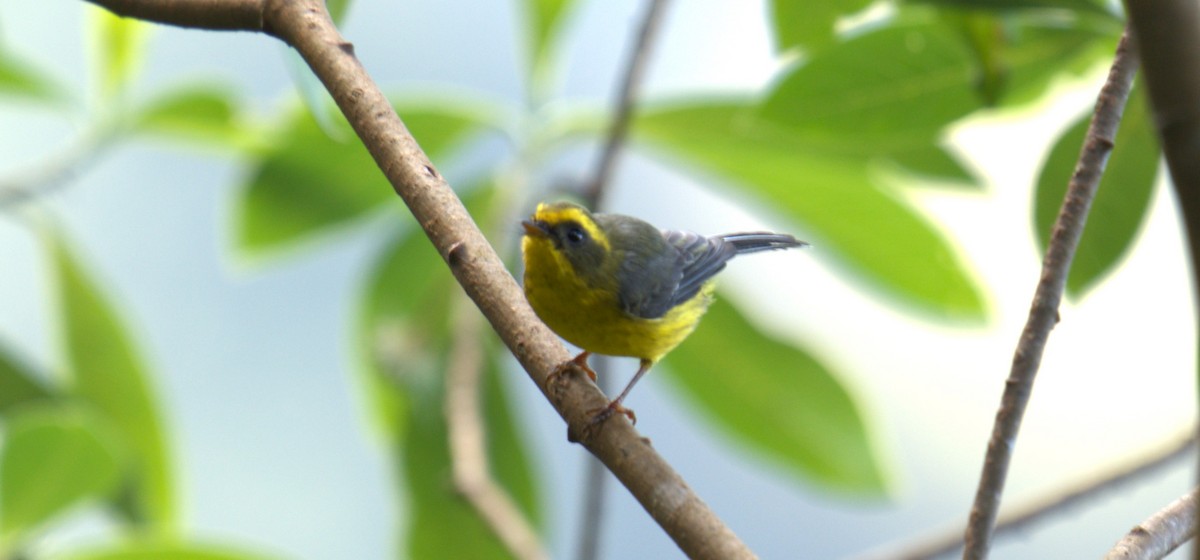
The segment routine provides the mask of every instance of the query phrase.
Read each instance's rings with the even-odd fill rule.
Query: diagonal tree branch
[[[533,313],[519,287],[443,177],[432,164],[354,54],[353,46],[342,38],[319,0],[88,0],[120,15],[183,26],[263,32],[278,37],[296,49],[327,89],[392,186],[401,197],[466,292],[558,412],[567,421],[569,438],[577,439],[590,418],[586,411],[606,406],[607,399],[594,385],[579,378],[547,388],[545,381],[554,368],[571,357],[558,339]],[[626,420],[616,419],[583,444],[604,463],[690,558],[753,558],[753,554],[633,428]]]
[[[1200,500],[1200,489],[1194,489],[1134,527],[1105,557],[1105,560],[1156,560],[1162,558],[1196,535],[1196,529],[1198,500]]]
[[[968,520],[963,558],[977,560],[987,557],[1009,467],[1023,415],[1031,395],[1033,384],[1050,331],[1058,321],[1058,311],[1071,263],[1086,221],[1088,211],[1111,151],[1138,63],[1137,56],[1126,36],[1122,35],[1107,81],[1102,88],[1080,157],[1051,236],[1027,321],[1016,349],[986,454],[976,495]]]

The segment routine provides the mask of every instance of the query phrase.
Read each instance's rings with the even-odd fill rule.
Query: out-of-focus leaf
[[[895,151],[935,140],[944,126],[980,107],[981,102],[974,90],[973,64],[964,45],[946,27],[929,23],[907,23],[878,29],[821,51],[806,63],[790,72],[773,90],[763,106],[760,116],[833,146],[875,152]]]
[[[296,110],[287,118],[277,145],[266,153],[256,163],[249,179],[239,196],[235,238],[240,249],[253,253],[280,248],[361,217],[395,198],[391,187],[367,151],[341,116],[337,116],[337,126],[347,140],[343,142],[336,141],[322,131],[308,111]],[[410,106],[398,108],[406,125],[435,163],[460,144],[480,124],[477,117],[468,106],[446,104],[437,106]]]
[[[938,145],[932,144],[919,144],[908,150],[898,151],[888,154],[887,158],[909,172],[932,179],[951,182],[957,185],[963,185],[977,188],[981,186],[974,174],[964,166],[953,153]]]
[[[503,365],[507,350],[494,343],[485,344],[488,349],[488,361],[482,388],[485,425],[488,429],[488,452],[490,471],[499,484],[504,487],[525,515],[535,527],[540,526],[543,518],[539,504],[539,489],[528,451],[528,444],[522,436],[523,432],[517,424],[517,416],[513,412],[513,406],[502,378],[505,373]]]
[[[1091,30],[1075,27],[1060,27],[1052,25],[1029,25],[1020,28],[1009,37],[1003,53],[1007,71],[1007,85],[999,100],[1001,106],[1013,106],[1033,101],[1043,95],[1055,77],[1065,75],[1080,75],[1104,57],[1111,58],[1119,32],[1110,36]]]
[[[690,338],[665,358],[674,380],[701,406],[700,415],[735,436],[737,442],[747,444],[803,475],[833,488],[874,495],[885,491],[885,480],[862,415],[850,394],[826,367],[803,350],[769,338],[747,321],[734,307],[718,298]]]
[[[134,128],[140,131],[204,141],[221,146],[233,147],[239,144],[241,132],[236,119],[236,104],[227,91],[207,85],[198,85],[170,92],[152,101],[135,119]]]
[[[408,399],[401,397],[415,386],[429,386],[438,373],[437,369],[447,349],[448,325],[448,300],[454,280],[444,263],[425,236],[411,231],[392,239],[368,273],[361,313],[361,333],[358,337],[365,367],[365,384],[381,427],[388,433],[403,429],[408,417]]]
[[[41,407],[16,412],[7,423],[6,435],[0,455],[0,536],[7,539],[33,528],[86,499],[104,497],[114,491],[119,475],[118,453],[113,444],[97,430],[97,419],[77,409]]]
[[[128,542],[105,548],[71,553],[64,557],[55,557],[55,560],[260,560],[271,560],[279,557],[245,551],[226,546],[197,543],[163,542]]]
[[[331,98],[327,90],[308,65],[296,50],[282,45],[278,45],[283,51],[286,67],[301,100],[312,116],[320,129],[334,140],[344,143],[354,136],[347,135],[345,129],[338,126],[340,114],[338,108],[330,102]]]
[[[1081,297],[1112,269],[1126,254],[1146,214],[1157,172],[1160,153],[1156,134],[1141,87],[1135,87],[1128,100],[1110,158],[1095,197],[1068,277],[1067,288],[1072,296]],[[1055,144],[1039,175],[1034,203],[1034,220],[1039,247],[1044,253],[1052,229],[1080,154],[1091,117],[1090,112],[1064,133]]]
[[[1116,18],[1115,14],[1108,8],[1108,3],[1104,0],[907,0],[907,3],[920,4],[927,4],[937,6],[993,10],[1008,12],[1019,10],[1039,9],[1072,11],[1105,16],[1109,18]]]
[[[326,0],[327,8],[333,21],[338,24],[341,25],[345,16],[348,11],[351,4],[351,0]]]
[[[384,251],[368,276],[362,307],[361,333],[367,381],[384,432],[395,446],[397,466],[405,485],[410,515],[407,529],[409,558],[504,558],[508,553],[473,508],[454,491],[444,409],[446,367],[452,341],[451,296],[459,290],[445,264],[423,234],[410,232],[395,239]],[[530,464],[500,379],[497,352],[486,352],[484,384],[481,389],[490,471],[533,521],[538,521],[536,484],[530,469]],[[474,191],[463,201],[476,218],[484,215],[494,189],[486,188]],[[489,342],[481,339],[476,343],[487,347]],[[486,231],[486,219],[479,222]]]
[[[548,51],[552,44],[556,33],[562,22],[564,16],[570,12],[574,0],[525,0],[525,10],[528,27],[527,35],[532,39],[529,50],[530,62],[530,67],[535,75],[540,74],[543,66],[549,58]]]
[[[50,248],[62,314],[63,336],[72,391],[111,422],[122,442],[131,452],[124,478],[128,487],[130,511],[126,511],[133,522],[169,528],[176,520],[171,461],[149,373],[112,304],[108,302],[62,240],[53,239]]]
[[[403,443],[403,470],[407,486],[411,519],[407,533],[409,558],[511,558],[510,554],[472,506],[458,495],[454,489],[445,415],[441,405],[444,400],[440,390],[438,398],[424,402],[414,408]],[[488,437],[498,440],[490,443],[489,461],[498,482],[515,497],[519,505],[529,507],[534,501],[532,477],[519,439],[515,437],[518,431],[511,423],[511,414],[499,381],[497,368],[487,366],[486,403]],[[513,491],[515,478],[517,491]]]
[[[408,416],[408,399],[403,396],[413,393],[423,394],[432,390],[449,342],[449,302],[451,294],[458,288],[447,266],[425,236],[409,230],[397,234],[380,253],[367,275],[359,311],[359,341],[366,388],[374,402],[380,425],[386,433],[402,432]],[[489,187],[471,188],[463,203],[484,229],[479,216],[483,215],[495,191]]]
[[[805,224],[808,232],[803,234],[824,254],[834,255],[887,291],[923,308],[953,318],[978,318],[984,314],[982,298],[948,241],[897,194],[875,182],[862,159],[830,155],[819,142],[754,118],[752,106],[735,103],[698,103],[643,111],[634,130],[639,137],[683,159],[688,165],[711,173],[747,193],[751,193]]]
[[[1102,55],[1112,56],[1112,46],[1120,32],[1117,28],[1111,36],[1085,25],[1063,25],[1060,17],[1026,17],[986,11],[948,12],[941,18],[945,24],[957,29],[970,49],[976,68],[976,90],[987,105],[1013,106],[1037,100],[1057,76],[1079,73],[1090,68]],[[1100,45],[1106,45],[1102,52]]]
[[[811,51],[822,48],[834,42],[836,37],[834,27],[839,17],[855,13],[870,5],[871,0],[832,0],[825,2],[816,2],[797,0],[772,0],[771,4],[773,28],[775,32],[776,49],[780,51],[803,46]]]
[[[96,40],[97,69],[99,73],[99,87],[104,99],[110,98],[122,90],[138,71],[142,62],[145,35],[150,26],[137,18],[120,17],[105,9],[97,8],[91,11],[92,15],[90,20]]]
[[[45,101],[58,101],[66,97],[64,89],[45,73],[5,52],[0,51],[0,94],[15,95]]]
[[[40,380],[39,376],[0,345],[0,420],[6,416],[19,405],[41,401],[47,401],[55,397],[50,389]]]

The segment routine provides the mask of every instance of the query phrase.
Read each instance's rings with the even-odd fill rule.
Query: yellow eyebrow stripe
[[[575,222],[585,229],[590,237],[608,252],[611,248],[608,237],[598,226],[586,211],[576,206],[570,205],[550,204],[542,203],[538,206],[534,216],[535,220],[544,222],[552,226],[568,222]]]

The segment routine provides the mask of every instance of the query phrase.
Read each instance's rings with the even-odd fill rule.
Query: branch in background
[[[535,531],[511,498],[491,477],[486,446],[486,432],[481,413],[480,389],[485,362],[482,344],[483,337],[481,317],[472,311],[464,298],[455,298],[454,326],[455,330],[445,381],[446,390],[444,411],[447,423],[450,455],[455,488],[475,509],[513,555],[518,560],[542,560],[548,558]]]
[[[200,7],[223,7],[219,0],[89,0],[122,15],[137,15],[144,19],[184,26],[191,24],[179,14],[198,13],[197,27],[267,32],[294,47],[325,86],[390,183],[417,220],[462,287],[568,425],[568,435],[577,439],[591,418],[587,411],[608,405],[606,397],[593,384],[573,375],[549,388],[545,382],[551,370],[571,357],[560,341],[533,313],[521,290],[450,187],[411,136],[389,102],[355,56],[353,46],[341,37],[320,0],[260,0],[260,18],[247,17],[244,11],[250,0],[228,0],[228,8],[201,12]],[[688,557],[722,559],[753,558],[753,554],[633,428],[628,422],[617,417],[583,444],[609,468]]]
[[[963,559],[982,559],[988,556],[992,534],[1017,436],[1050,331],[1058,321],[1058,311],[1071,263],[1086,221],[1087,214],[1111,152],[1138,62],[1127,35],[1123,35],[1118,45],[1114,61],[1107,80],[1100,92],[1080,157],[1051,236],[1027,321],[1016,349],[986,454],[978,488],[968,521]]]
[[[629,125],[632,119],[637,97],[653,45],[657,39],[667,0],[651,0],[645,11],[637,36],[628,57],[619,92],[617,104],[603,149],[598,160],[594,174],[582,194],[585,206],[594,210],[603,209],[604,197],[609,189],[619,153],[628,136]],[[584,477],[584,497],[581,509],[577,560],[593,560],[598,559],[605,507],[605,488],[608,477],[603,465],[594,460],[586,461]],[[607,393],[610,389],[611,360],[601,356],[595,365],[601,390]]]
[[[999,515],[994,532],[996,538],[1016,534],[1054,515],[1060,514],[1085,502],[1116,490],[1122,486],[1156,473],[1162,468],[1193,453],[1197,442],[1195,435],[1190,435],[1134,462],[1127,463],[1095,476],[1070,488],[1057,490],[1053,495],[1040,497],[1003,512]],[[910,560],[929,559],[950,555],[963,547],[963,529],[953,528],[900,547],[893,547],[860,557],[858,560]]]
[[[66,185],[92,164],[103,151],[112,146],[114,135],[110,129],[95,129],[76,139],[69,147],[37,165],[0,181],[0,211],[12,208],[39,197],[50,194]]]
[[[658,34],[667,0],[651,0],[643,18],[637,37],[629,56],[620,89],[617,105],[603,150],[599,159],[595,173],[583,194],[585,206],[594,210],[600,209],[615,168],[618,154],[627,137],[635,106],[636,99],[650,54],[652,46]]]
[[[1195,489],[1172,503],[1135,527],[1105,556],[1105,560],[1156,560],[1164,557],[1196,534],[1198,490]]]

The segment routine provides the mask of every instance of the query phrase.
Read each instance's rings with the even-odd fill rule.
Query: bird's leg
[[[639,380],[650,368],[654,362],[647,359],[642,359],[640,363],[640,367],[631,380],[617,397],[611,401],[607,406],[598,410],[589,422],[590,426],[596,426],[606,421],[615,413],[619,413],[623,414],[630,420],[632,424],[636,424],[636,415],[633,410],[626,408],[621,404],[633,387]]]
[[[589,377],[594,383],[597,379],[596,374],[590,367],[587,362],[590,352],[584,351],[572,359],[565,361],[560,364],[550,373],[545,382],[548,389],[559,383],[563,376],[568,370],[575,369],[579,369]]]

